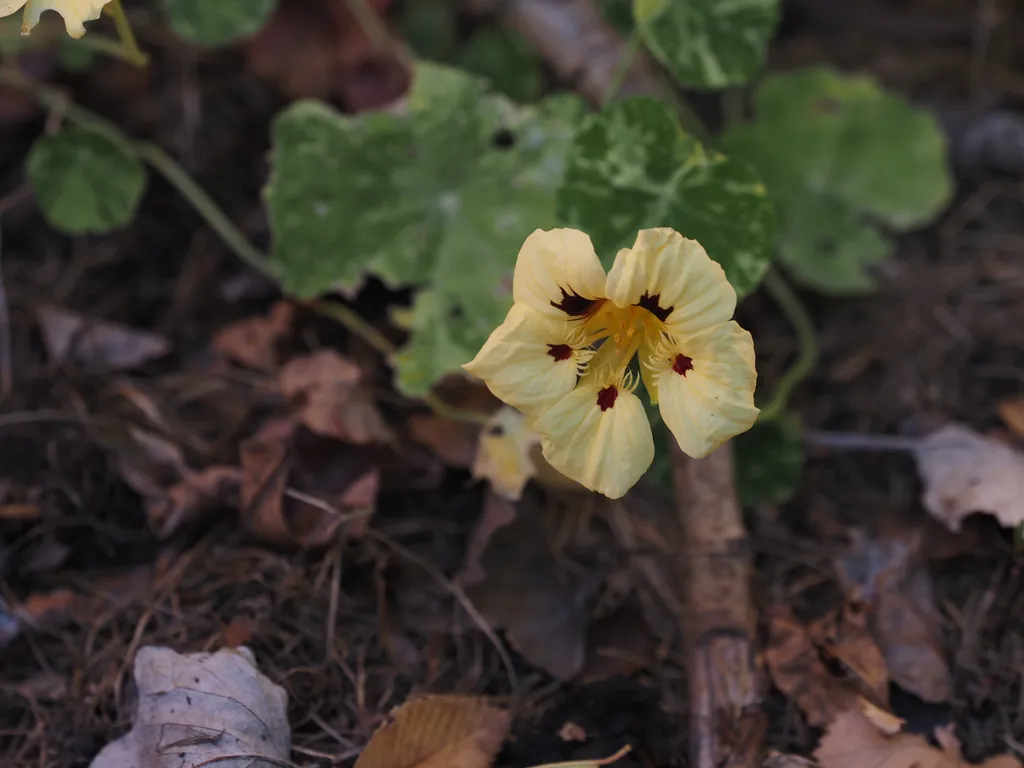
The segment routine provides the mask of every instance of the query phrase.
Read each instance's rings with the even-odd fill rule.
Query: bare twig
[[[735,492],[731,445],[725,445],[704,459],[690,459],[673,445],[674,475],[678,516],[683,530],[686,549],[694,553],[683,561],[686,570],[687,606],[685,637],[687,647],[691,713],[691,764],[696,768],[754,768],[759,765],[767,719],[761,706],[767,682],[756,651],[756,617],[751,601],[752,553]]]

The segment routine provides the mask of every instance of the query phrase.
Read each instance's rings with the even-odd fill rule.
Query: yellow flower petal
[[[0,17],[8,16],[25,6],[27,0],[0,0]]]
[[[67,33],[71,38],[81,38],[85,33],[84,22],[99,18],[103,7],[110,0],[28,0],[27,4],[20,3],[25,6],[22,34],[28,34],[39,21],[44,10],[54,10],[63,17]],[[4,10],[10,3],[0,6],[0,15],[5,15]]]
[[[518,255],[513,278],[513,296],[516,303],[528,306],[541,314],[554,320],[581,319],[592,313],[604,297],[605,274],[588,235],[577,230],[565,229],[542,230],[537,229],[527,238]]]
[[[651,464],[654,454],[654,444],[650,425],[641,401],[627,389],[615,384],[602,387],[594,384],[580,386],[538,417],[533,425],[542,438],[542,451],[545,458],[555,469],[589,489],[613,498],[620,498],[637,482]]]
[[[620,250],[609,273],[606,288],[607,295],[617,306],[626,307],[635,305],[643,307],[664,323],[672,334],[680,339],[693,335],[731,319],[736,305],[736,295],[719,264],[711,259],[697,241],[682,237],[678,232],[668,228],[640,230],[632,248]]]
[[[590,354],[578,349],[578,338],[574,338],[568,322],[552,320],[522,305],[516,303],[508,313],[505,320],[492,334],[473,360],[463,365],[465,370],[483,380],[495,396],[528,415],[536,414],[554,404],[575,387],[579,367]]]
[[[660,371],[654,376],[661,415],[685,454],[697,458],[705,456],[730,438],[749,429],[756,420],[759,410],[753,405],[756,374],[753,343],[750,334],[731,320],[701,334],[679,342],[669,355],[662,354],[655,364]]]

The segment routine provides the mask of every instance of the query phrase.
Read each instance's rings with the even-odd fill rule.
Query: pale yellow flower
[[[68,36],[79,38],[85,34],[84,22],[98,19],[104,6],[111,0],[0,0],[0,17],[10,15],[24,7],[22,34],[27,35],[39,21],[42,13],[47,10],[54,10],[63,17]]]
[[[574,229],[536,230],[522,245],[513,277],[513,307],[466,370],[482,379],[497,397],[523,412],[541,437],[543,455],[552,466],[587,488],[618,499],[638,481],[653,460],[654,446],[650,424],[635,389],[641,379],[683,452],[701,458],[732,437],[750,428],[759,414],[753,402],[756,375],[752,336],[731,320],[737,298],[722,269],[697,243],[668,228],[641,230],[632,248],[621,250],[607,276],[587,235]],[[630,367],[634,357],[639,358],[639,378]]]

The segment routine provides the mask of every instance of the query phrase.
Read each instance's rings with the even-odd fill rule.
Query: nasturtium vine
[[[871,267],[889,256],[893,246],[888,231],[903,232],[928,222],[946,206],[953,191],[944,136],[934,117],[864,77],[842,75],[822,67],[770,76],[756,90],[754,122],[732,126],[720,140],[725,151],[751,161],[762,174],[781,216],[780,256],[795,278],[808,286],[831,293],[857,293],[874,287]]]
[[[272,258],[289,293],[309,297],[334,289],[355,289],[371,274],[392,286],[419,286],[411,310],[401,314],[411,338],[395,359],[400,389],[418,395],[471,358],[511,305],[510,280],[517,249],[532,229],[555,225],[554,196],[563,176],[565,153],[583,108],[580,100],[570,96],[551,97],[535,107],[522,107],[488,91],[482,81],[445,66],[419,63],[403,114],[364,114],[350,118],[321,103],[302,101],[283,111],[274,122],[272,172],[266,194],[273,237]]]
[[[791,413],[785,413],[774,419],[758,421],[750,430],[738,436],[733,442],[736,469],[735,476],[739,500],[744,506],[762,503],[777,504],[788,502],[796,493],[805,463],[805,453],[801,427],[798,417]]]
[[[670,227],[699,242],[720,265],[741,298],[757,286],[771,262],[775,246],[776,222],[774,207],[756,170],[749,164],[703,147],[696,139],[683,132],[668,105],[643,96],[615,103],[602,112],[585,117],[570,149],[564,184],[558,194],[558,212],[562,223],[587,231],[603,259],[612,257],[618,249],[629,246],[640,228]]]
[[[779,20],[779,0],[632,0],[635,22],[647,47],[672,73],[681,84],[705,88],[721,88],[744,83],[762,67],[768,45]]]
[[[146,185],[146,174],[143,164],[130,145],[116,134],[97,128],[76,124],[67,124],[55,133],[41,136],[31,148],[27,160],[27,175],[44,218],[56,229],[71,235],[104,233],[126,226],[134,217]]]

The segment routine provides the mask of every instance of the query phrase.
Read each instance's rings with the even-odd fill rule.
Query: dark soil
[[[23,156],[43,125],[41,119],[1,127],[0,181],[3,239],[2,281],[10,307],[15,389],[0,395],[0,476],[44,510],[40,521],[0,520],[0,597],[8,604],[64,587],[86,596],[67,621],[23,633],[0,652],[0,763],[11,768],[86,766],[102,745],[124,732],[131,718],[124,687],[137,648],[162,643],[182,652],[217,649],[241,633],[267,675],[288,690],[296,758],[312,765],[349,764],[387,712],[413,691],[511,693],[510,680],[497,653],[438,577],[458,572],[483,497],[464,472],[437,473],[421,455],[386,471],[373,528],[383,534],[314,551],[277,551],[239,531],[230,508],[158,541],[147,524],[143,500],[125,483],[115,457],[99,438],[105,422],[128,424],[140,417],[118,393],[126,382],[156,403],[196,466],[234,461],[238,442],[271,406],[253,380],[216,371],[205,357],[210,336],[229,321],[267,309],[277,290],[239,265],[172,189],[154,177],[135,225],[110,237],[67,239],[47,228],[23,189]],[[902,238],[874,296],[837,300],[805,295],[820,329],[822,361],[793,404],[809,427],[897,433],[932,415],[948,416],[981,430],[997,426],[996,403],[1024,391],[1024,199],[1019,180],[962,168],[955,203],[934,227]],[[933,106],[1024,110],[1024,16],[1005,3],[929,0],[842,2],[791,2],[770,64],[778,69],[821,62],[870,73],[912,98]],[[174,153],[256,243],[267,244],[258,191],[265,177],[269,119],[283,102],[270,86],[252,78],[238,55],[223,52],[194,62],[154,33],[157,56],[147,83],[132,85],[124,67],[112,63],[68,83],[81,102]],[[956,691],[951,706],[932,708],[894,689],[894,708],[920,733],[952,718],[971,760],[1024,743],[1024,578],[1009,535],[988,521],[970,521],[972,549],[934,561],[933,574]],[[601,682],[560,684],[516,656],[523,709],[498,765],[519,766],[610,755],[627,743],[635,748],[621,766],[686,765],[687,726],[684,672],[668,661]],[[886,517],[922,518],[915,467],[903,456],[817,451],[810,459],[799,496],[784,508],[749,510],[762,598],[800,605],[836,600],[831,562],[844,528],[874,526]],[[129,376],[101,375],[48,363],[31,308],[39,301],[55,302],[91,315],[166,334],[174,354]],[[767,387],[794,353],[792,333],[767,296],[746,300],[739,320],[755,334]],[[767,700],[771,748],[808,754],[820,734],[775,690]],[[362,360],[372,353],[320,320],[304,316],[296,343],[331,343]],[[407,300],[372,285],[355,304],[373,322],[383,321],[385,303]],[[558,736],[568,722],[588,735],[579,743]],[[982,7],[1004,15],[988,27]],[[0,641],[12,620],[0,610]]]

